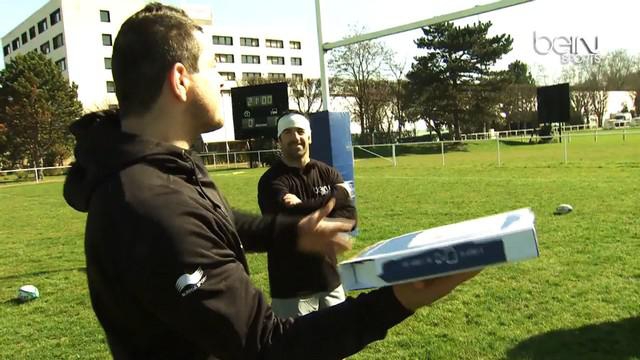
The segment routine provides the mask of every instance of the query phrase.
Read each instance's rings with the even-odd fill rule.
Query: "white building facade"
[[[149,1],[137,0],[51,0],[1,38],[5,64],[9,63],[18,55],[33,51],[41,52],[57,64],[67,78],[78,85],[78,96],[86,112],[118,106],[111,71],[112,46],[120,26],[132,14],[143,7]],[[240,23],[238,28],[217,28],[213,20],[212,8],[206,6],[191,6],[184,9],[201,25],[213,45],[220,74],[225,80],[223,90],[223,103],[226,122],[223,129],[203,135],[204,142],[234,140],[230,91],[232,87],[244,85],[243,80],[258,77],[284,80],[288,78],[319,78],[317,45],[313,34],[301,35],[290,29],[262,29],[252,30]]]
[[[143,6],[145,2],[137,0],[117,1],[95,0],[90,1],[76,0],[51,0],[2,38],[3,53],[5,64],[9,63],[18,55],[33,51],[41,52],[57,64],[67,78],[78,85],[78,96],[86,111],[103,109],[117,104],[111,70],[111,58],[113,41],[122,23],[134,12]]]

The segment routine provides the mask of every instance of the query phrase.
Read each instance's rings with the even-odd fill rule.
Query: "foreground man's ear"
[[[185,66],[181,63],[175,63],[172,67],[168,75],[168,84],[170,91],[179,101],[186,102],[188,90],[191,85],[191,80],[190,75],[188,71]]]

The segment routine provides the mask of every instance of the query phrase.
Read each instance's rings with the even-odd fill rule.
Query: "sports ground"
[[[444,167],[440,145],[396,146],[397,167],[385,159],[366,157],[356,149],[355,178],[360,233],[349,255],[377,241],[408,232],[528,206],[535,212],[540,252],[539,259],[487,269],[445,299],[426,309],[390,331],[386,339],[371,345],[353,359],[640,359],[640,186],[640,133],[615,132],[596,138],[588,133],[578,134],[562,143],[530,144],[524,138],[500,141],[499,161],[496,140],[445,146]],[[91,310],[84,271],[83,235],[85,215],[72,210],[63,201],[61,178],[39,184],[11,183],[0,187],[0,359],[109,359],[103,334]],[[256,184],[264,169],[224,169],[210,172],[234,207],[257,213]],[[249,256],[254,283],[268,294],[266,258],[262,253]],[[30,283],[40,288],[41,298],[22,305],[15,300],[18,287]],[[574,212],[561,216],[552,215],[560,203],[572,204]],[[390,146],[369,149],[388,156]]]

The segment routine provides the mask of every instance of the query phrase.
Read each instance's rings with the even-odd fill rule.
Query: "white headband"
[[[310,124],[307,118],[303,115],[296,113],[291,113],[283,116],[280,119],[277,126],[277,135],[279,138],[283,131],[289,128],[299,128],[304,129],[306,133],[311,134]]]

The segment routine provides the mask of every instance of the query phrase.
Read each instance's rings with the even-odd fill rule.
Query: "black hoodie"
[[[292,320],[276,319],[262,294],[250,282],[245,251],[265,251],[276,246],[295,247],[297,218],[278,216],[255,217],[233,211],[225,201],[197,156],[177,147],[122,132],[116,112],[100,112],[86,115],[72,125],[71,130],[77,141],[75,152],[76,159],[65,182],[64,195],[69,205],[79,211],[88,212],[85,236],[85,246],[88,282],[93,308],[104,330],[113,356],[118,359],[335,359],[353,354],[369,343],[384,337],[388,329],[410,315],[388,288],[370,292],[331,308]]]

